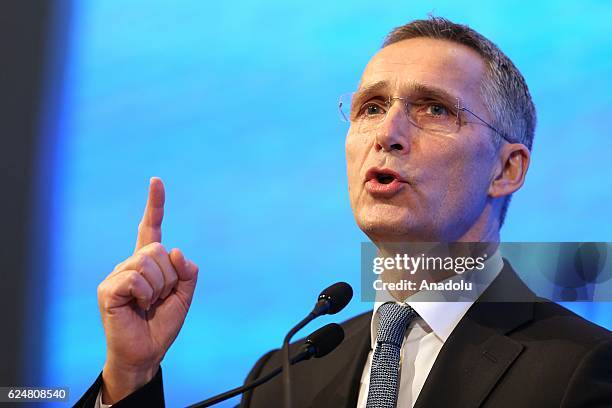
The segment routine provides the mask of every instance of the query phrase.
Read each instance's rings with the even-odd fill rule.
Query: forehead
[[[477,52],[463,45],[444,40],[424,38],[414,38],[395,43],[382,49],[370,60],[363,73],[360,84],[360,89],[376,83],[387,83],[390,93],[396,93],[402,89],[408,88],[415,84],[442,89],[467,103],[480,104],[480,87],[485,71],[484,61]]]

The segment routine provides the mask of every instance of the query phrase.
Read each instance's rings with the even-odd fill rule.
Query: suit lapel
[[[372,313],[364,314],[355,330],[350,333],[346,333],[346,337],[342,346],[341,355],[337,356],[338,364],[328,369],[335,371],[331,381],[313,398],[312,407],[323,408],[340,408],[344,407],[349,408],[354,408],[357,404],[359,392],[360,382],[363,370],[370,348],[370,324]]]
[[[503,270],[478,300],[468,311],[442,347],[416,402],[415,408],[450,407],[467,407],[471,408],[480,406],[506,371],[523,350],[522,344],[506,336],[508,332],[532,319],[533,313],[533,303],[529,301],[536,298],[518,277],[506,261]],[[523,302],[499,302],[499,300],[515,300],[520,297]]]

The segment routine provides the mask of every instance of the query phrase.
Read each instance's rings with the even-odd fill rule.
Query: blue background
[[[358,288],[361,232],[354,223],[347,196],[344,154],[345,125],[337,119],[336,97],[355,88],[363,68],[390,29],[431,13],[470,25],[498,44],[520,68],[529,84],[539,115],[532,164],[525,186],[514,198],[501,237],[507,241],[612,241],[612,224],[606,218],[612,197],[608,156],[611,150],[612,38],[609,34],[612,4],[604,1],[562,2],[405,2],[339,1],[316,2],[250,1],[222,2],[149,0],[145,1],[75,1],[71,4],[67,41],[52,41],[50,51],[63,58],[63,72],[48,74],[57,91],[45,106],[51,118],[41,135],[55,141],[45,152],[47,167],[40,170],[40,183],[52,191],[41,203],[50,219],[51,247],[45,320],[43,383],[70,386],[73,404],[100,372],[105,356],[105,342],[97,307],[96,287],[118,262],[131,255],[151,175],[162,176],[168,190],[163,242],[168,247],[180,247],[201,266],[200,281],[185,326],[163,362],[167,405],[182,406],[240,384],[260,354],[279,346],[287,329],[309,311],[320,289],[341,279]],[[570,307],[602,325],[612,328],[611,304],[575,304]],[[322,318],[305,332],[331,321],[343,320],[371,307],[356,300],[337,316]]]

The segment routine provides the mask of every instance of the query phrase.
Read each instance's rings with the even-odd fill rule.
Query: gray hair
[[[509,138],[513,142],[522,143],[531,151],[536,123],[536,111],[525,79],[510,59],[492,42],[479,33],[465,25],[457,24],[440,17],[431,17],[428,19],[416,20],[394,29],[388,34],[383,43],[382,48],[403,40],[422,37],[449,41],[464,45],[477,52],[484,60],[486,67],[486,74],[481,86],[481,94],[484,105],[491,115],[492,119],[491,125]],[[504,221],[510,200],[509,195],[503,204],[500,216],[500,228]],[[504,142],[497,134],[493,139],[496,149]]]

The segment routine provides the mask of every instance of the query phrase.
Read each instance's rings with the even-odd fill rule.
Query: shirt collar
[[[454,280],[459,277],[466,282],[474,282],[473,295],[464,301],[419,301],[419,292],[406,299],[403,303],[412,307],[424,322],[442,342],[446,341],[459,322],[474,302],[499,274],[503,267],[503,261],[498,250],[484,262],[484,268],[479,271],[472,270],[462,275],[455,276],[446,280]],[[391,297],[387,292],[377,292],[371,323],[371,348],[375,349],[379,321],[378,308],[389,300],[384,296]]]

